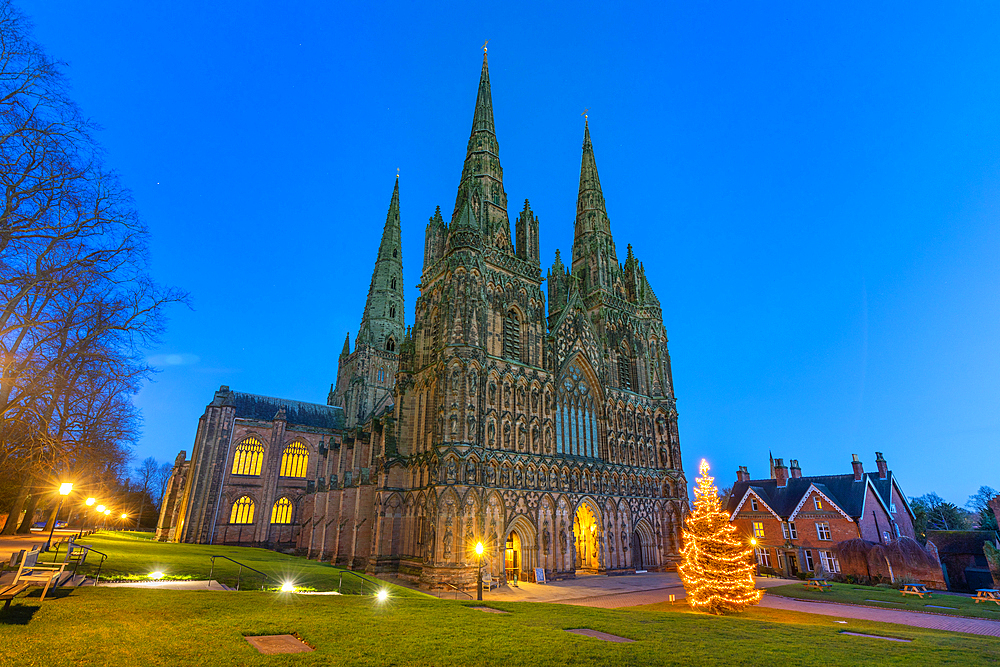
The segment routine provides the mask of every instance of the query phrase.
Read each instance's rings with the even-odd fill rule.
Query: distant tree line
[[[977,492],[970,496],[964,508],[944,500],[936,493],[930,493],[909,499],[915,516],[915,531],[919,541],[926,542],[926,530],[998,530],[998,526],[996,516],[988,504],[990,500],[998,495],[997,491],[988,486],[981,486]]]
[[[140,416],[131,399],[151,372],[143,353],[162,331],[165,306],[187,299],[181,292],[156,285],[149,277],[147,263],[147,232],[135,210],[130,193],[103,163],[102,149],[93,137],[97,128],[69,98],[62,63],[50,59],[32,39],[30,23],[7,0],[0,0],[0,395],[0,515],[8,514],[1,531],[5,535],[24,527],[15,525],[23,511],[29,522],[37,507],[52,505],[59,482],[72,481],[80,493],[105,498],[137,485],[148,495],[153,476],[128,470],[131,448],[139,434]]]

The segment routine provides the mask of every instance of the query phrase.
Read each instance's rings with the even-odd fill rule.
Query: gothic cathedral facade
[[[311,424],[293,425],[280,400],[232,393],[237,399],[215,396],[218,404],[250,401],[281,410],[282,433],[302,431],[295,439],[313,457],[300,484],[280,486],[285,467],[260,502],[265,508],[286,498],[291,508],[287,537],[303,553],[375,572],[394,572],[428,586],[474,583],[477,542],[485,544],[485,564],[498,579],[574,576],[577,571],[606,572],[672,568],[680,558],[682,517],[687,507],[687,483],[682,469],[671,368],[661,306],[630,246],[623,264],[618,261],[587,124],[585,130],[573,245],[568,267],[558,253],[546,274],[547,304],[539,254],[539,221],[526,201],[511,230],[493,114],[488,66],[484,56],[471,133],[453,212],[446,223],[439,208],[427,223],[422,274],[412,327],[405,327],[399,183],[393,193],[354,351],[346,340],[326,406],[290,402]],[[161,516],[161,539],[182,539],[175,525],[197,482],[189,468],[204,448],[197,439],[191,462],[180,456],[171,485],[177,499]],[[250,480],[239,474],[229,450],[214,455],[222,472],[212,487],[225,516]],[[260,415],[241,418],[238,406],[232,410],[229,440],[272,427]],[[281,546],[265,529],[256,543]],[[213,526],[205,538],[233,542]],[[275,452],[290,445],[272,440]],[[276,468],[278,453],[265,454]]]

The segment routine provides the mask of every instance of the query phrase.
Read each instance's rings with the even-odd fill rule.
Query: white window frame
[[[784,554],[780,550],[776,550],[776,561],[778,570],[784,570]]]
[[[763,567],[770,567],[770,560],[769,553],[767,549],[763,547],[755,547],[755,554],[758,564]]]
[[[790,535],[790,539],[794,540],[797,539],[797,530],[794,522],[788,522],[788,524]]]
[[[807,571],[813,572],[815,568],[815,564],[812,553],[812,550],[806,549],[804,552],[805,563],[807,567]]]
[[[891,513],[895,514],[897,511],[895,503],[890,502],[890,513]]]
[[[787,522],[782,522],[782,534],[784,539],[786,540],[790,539],[789,527]]]
[[[754,537],[760,539],[764,538],[764,525],[762,521],[754,521],[753,523]]]
[[[816,522],[815,524],[817,532],[817,538],[822,541],[832,541],[832,537],[829,522]]]
[[[759,511],[759,509],[758,504],[756,498],[752,497],[750,498],[751,510],[754,511]]]
[[[824,550],[819,550],[820,559],[823,567],[827,572],[834,573],[840,573],[840,569],[839,562],[836,556],[832,551]]]
[[[823,510],[822,501],[818,495],[817,495],[813,497],[814,505],[814,509],[819,510]]]

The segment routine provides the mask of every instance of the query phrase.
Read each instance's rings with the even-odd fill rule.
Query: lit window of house
[[[762,522],[753,522],[754,536],[757,538],[764,538],[764,526]]]
[[[834,553],[826,550],[819,550],[819,553],[822,565],[825,570],[831,573],[839,573],[840,569],[839,562]]]
[[[770,567],[770,563],[769,554],[766,548],[758,547],[755,550],[756,559],[759,565],[766,567]]]
[[[828,522],[818,522],[814,525],[816,525],[817,535],[819,540],[830,541],[831,539],[830,527]]]
[[[817,495],[818,496],[814,496],[814,506],[816,510],[822,510],[823,506],[821,498]]]
[[[756,499],[752,497],[750,499],[751,510],[754,511],[758,511],[758,504]]]

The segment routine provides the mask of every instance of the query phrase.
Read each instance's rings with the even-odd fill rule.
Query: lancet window
[[[308,462],[308,449],[300,442],[296,441],[289,444],[284,450],[281,463],[280,476],[302,478],[306,477],[307,466]]]
[[[559,387],[556,406],[556,454],[589,457],[599,457],[598,441],[599,425],[595,409],[596,403],[596,396],[580,366],[574,362],[568,368]]]
[[[264,449],[257,437],[249,436],[242,441],[236,448],[234,456],[231,474],[236,475],[244,475],[259,476],[261,471]]]
[[[254,501],[248,496],[242,496],[233,504],[231,513],[230,524],[249,524],[253,523],[254,515]]]
[[[619,385],[622,389],[633,390],[633,364],[627,348],[623,346],[618,355],[618,365]]]
[[[521,335],[520,319],[515,311],[512,310],[507,313],[504,324],[504,337],[503,356],[508,359],[520,361],[521,355]]]
[[[273,504],[271,519],[271,524],[290,524],[292,517],[292,505],[289,499],[285,497],[281,497]]]

